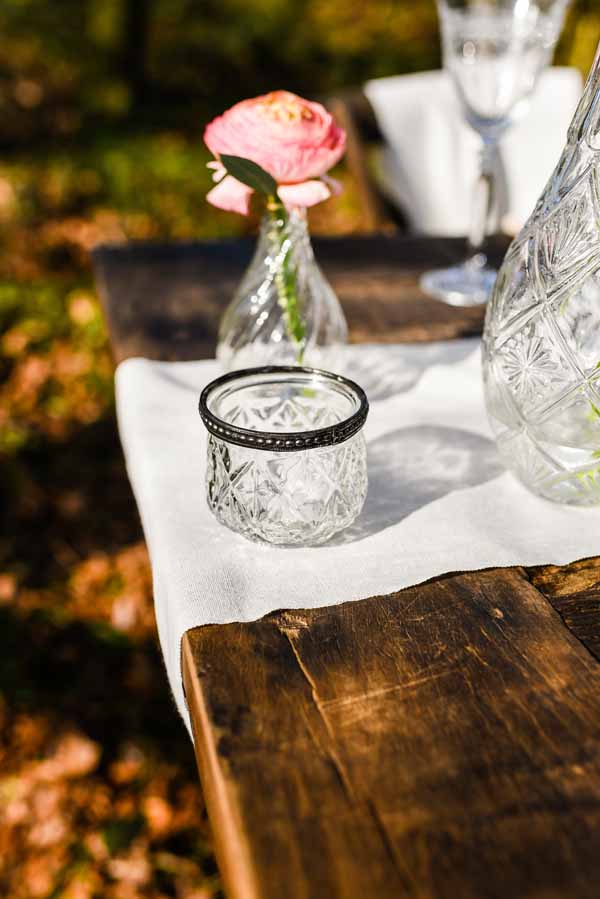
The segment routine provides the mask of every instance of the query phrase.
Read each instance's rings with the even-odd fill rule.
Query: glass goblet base
[[[427,295],[450,305],[465,307],[485,304],[489,298],[496,279],[497,271],[486,266],[486,257],[481,254],[472,258],[461,264],[447,268],[425,272],[420,279],[420,287]]]

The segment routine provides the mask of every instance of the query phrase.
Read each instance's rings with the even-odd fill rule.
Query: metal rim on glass
[[[369,404],[365,392],[357,383],[343,376],[320,369],[300,366],[264,366],[230,372],[214,380],[203,389],[199,402],[200,416],[209,433],[221,440],[248,448],[273,452],[291,452],[337,445],[349,439],[361,430],[368,416]],[[307,386],[316,380],[342,386],[355,395],[359,407],[352,414],[340,422],[326,427],[301,432],[265,431],[244,428],[230,423],[211,412],[208,405],[211,397],[215,392],[230,383],[254,376],[258,377],[272,374],[307,376]]]

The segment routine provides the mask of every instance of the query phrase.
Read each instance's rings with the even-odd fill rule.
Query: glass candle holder
[[[251,539],[286,545],[316,545],[324,542],[353,522],[362,509],[367,493],[366,445],[362,431],[368,412],[368,402],[364,391],[355,383],[341,376],[317,369],[289,366],[271,366],[232,372],[215,380],[204,389],[200,398],[200,415],[209,433],[206,478],[206,494],[209,507],[221,523]]]

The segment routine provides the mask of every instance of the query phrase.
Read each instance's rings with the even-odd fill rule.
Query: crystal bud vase
[[[221,322],[217,352],[217,357],[227,369],[242,369],[255,366],[295,364],[337,370],[339,349],[347,340],[347,324],[337,297],[315,261],[307,226],[305,210],[297,210],[287,213],[280,207],[267,212],[262,222],[255,254]]]
[[[567,145],[552,176],[527,223],[509,249],[498,276],[486,317],[483,346],[483,369],[487,409],[503,461],[533,492],[555,501],[583,505],[600,504],[600,47],[568,134]]]

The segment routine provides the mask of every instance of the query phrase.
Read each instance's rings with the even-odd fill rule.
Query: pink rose
[[[346,135],[321,104],[308,101],[286,91],[277,91],[240,102],[207,125],[204,134],[205,143],[217,160],[208,165],[215,170],[214,179],[218,183],[207,195],[208,201],[219,208],[248,214],[252,189],[226,173],[219,160],[220,153],[247,158],[259,165],[276,180],[281,201],[288,207],[313,205],[327,198],[339,189],[335,181],[322,176],[341,158],[345,149]]]

